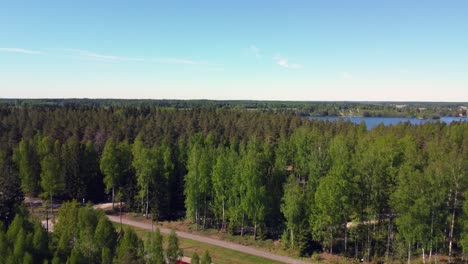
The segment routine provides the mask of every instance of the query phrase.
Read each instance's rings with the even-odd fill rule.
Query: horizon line
[[[165,101],[163,100],[172,101],[209,101],[230,102],[239,101],[262,102],[298,102],[309,103],[332,102],[338,102],[361,103],[455,103],[468,104],[468,101],[424,101],[412,100],[408,101],[398,100],[327,100],[292,100],[270,99],[220,99],[198,98],[185,99],[177,98],[127,98],[93,97],[95,98],[89,97],[40,97],[20,98],[22,97],[14,98],[8,98],[0,97],[0,100],[130,100],[153,101]]]

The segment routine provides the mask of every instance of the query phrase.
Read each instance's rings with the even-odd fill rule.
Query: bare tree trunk
[[[291,235],[291,248],[294,249],[294,233],[292,227],[290,231]]]
[[[195,220],[196,226],[196,231],[198,231],[198,223],[199,221],[198,208],[196,210],[196,216],[195,214],[196,222]]]
[[[355,238],[355,256],[354,256],[357,260],[358,254],[358,247],[357,238]]]
[[[207,204],[206,197],[205,195],[204,209],[204,213],[203,226],[203,230],[205,230],[206,222],[207,207],[206,202]]]
[[[422,248],[422,252],[423,264],[427,263],[426,262],[425,252],[425,248],[423,246]]]
[[[391,238],[392,222],[392,216],[390,216],[390,217],[387,230],[387,243],[385,256],[385,260],[388,264],[389,261],[390,245]]]
[[[149,189],[147,186],[146,199],[146,214],[145,212],[146,219],[148,219],[149,207]]]
[[[225,231],[226,231],[225,218],[225,201],[223,200],[222,216],[222,230]]]
[[[55,217],[54,219],[53,208],[53,197],[51,192],[50,194],[51,208],[52,223],[54,223]]]
[[[115,209],[114,205],[115,197],[115,189],[113,185],[112,187],[112,208],[113,212]]]
[[[431,217],[431,238],[430,242],[429,257],[429,263],[432,263],[432,255],[433,239],[433,227],[434,217],[434,213],[432,210]]]
[[[449,236],[449,263],[453,262],[452,261],[452,252],[453,236],[455,221],[455,216],[456,212],[457,202],[458,191],[455,191],[454,199],[452,216],[451,221]]]
[[[123,223],[122,218],[122,206],[123,208],[122,204],[122,200],[120,198],[120,223],[121,233],[123,230],[123,225],[122,221]]]
[[[347,219],[345,215],[344,216],[344,252],[346,256],[347,250],[348,235],[347,232],[348,234],[347,225]]]
[[[46,207],[46,230],[48,234],[49,232],[49,212],[48,214],[49,210],[49,206],[47,204]]]
[[[411,262],[411,243],[408,243],[408,264],[412,263]]]
[[[244,214],[242,214],[242,218],[241,231],[241,238],[243,236],[244,232]]]
[[[370,259],[371,249],[371,243],[370,232],[369,223],[366,224],[367,228],[367,259]]]
[[[254,240],[256,240],[257,230],[257,225],[255,222],[254,227]]]

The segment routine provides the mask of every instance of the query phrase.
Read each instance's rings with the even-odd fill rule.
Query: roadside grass
[[[201,257],[207,249],[212,258],[213,263],[220,264],[226,264],[230,263],[237,264],[255,264],[257,263],[262,264],[266,264],[270,263],[275,264],[283,263],[268,259],[248,254],[241,252],[228,249],[192,240],[179,237],[179,247],[183,250],[184,256],[191,257],[194,251]],[[133,228],[136,232],[139,237],[143,239],[146,239],[146,234],[152,232],[143,229],[127,225],[123,225],[125,226]],[[168,235],[162,234],[164,238],[164,247],[166,247],[167,239]],[[119,223],[113,223],[117,230],[121,229]]]
[[[166,227],[164,228],[173,229],[215,239],[229,242],[250,247],[267,252],[312,263],[320,263],[320,261],[314,260],[310,257],[299,257],[298,252],[293,250],[284,248],[279,240],[267,239],[261,239],[253,240],[253,234],[248,233],[242,237],[239,235],[233,235],[228,232],[223,232],[219,230],[215,229],[196,230],[195,225],[190,220],[182,219],[184,220],[170,221],[163,221],[155,223],[155,226]],[[151,223],[151,221],[146,219],[142,214],[134,213],[129,213],[124,217],[135,221]],[[341,259],[339,256],[331,256],[332,260]],[[330,256],[325,256],[324,259],[329,260]]]
[[[254,240],[252,234],[247,234],[242,237],[238,235],[233,235],[228,232],[224,232],[214,229],[196,230],[194,225],[188,220],[180,220],[176,221],[165,221],[159,222],[154,226],[158,226],[199,235],[242,245],[251,247],[272,253],[288,257],[299,259],[306,261],[310,260],[310,258],[303,258],[299,257],[297,252],[293,250],[284,249],[279,240],[267,239],[260,239]],[[141,214],[132,213],[126,215],[126,218],[137,221],[151,223],[150,221],[145,219]]]

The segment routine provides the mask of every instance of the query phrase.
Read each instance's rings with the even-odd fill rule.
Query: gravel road
[[[176,231],[177,235],[182,238],[185,238],[217,246],[226,248],[269,259],[281,262],[295,264],[311,264],[307,262],[287,257],[263,251],[255,249],[245,246],[237,244],[219,240],[206,237],[185,232]],[[147,230],[151,230],[152,228],[151,224],[144,223],[123,218],[122,220],[123,224],[129,225]],[[112,216],[108,215],[109,219],[114,222],[120,222],[120,216]],[[171,230],[166,228],[159,227],[161,233],[169,234]]]

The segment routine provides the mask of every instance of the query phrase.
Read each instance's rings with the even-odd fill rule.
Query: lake
[[[401,122],[408,122],[415,125],[422,124],[429,122],[443,122],[449,124],[453,122],[460,122],[458,121],[468,122],[468,118],[454,117],[442,117],[439,119],[421,119],[415,118],[393,117],[349,117],[327,116],[308,116],[309,120],[337,121],[337,120],[341,119],[345,121],[348,120],[354,123],[359,124],[364,121],[368,130],[369,130],[378,125],[382,123],[386,126],[391,125],[395,125]]]

